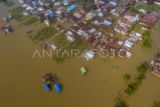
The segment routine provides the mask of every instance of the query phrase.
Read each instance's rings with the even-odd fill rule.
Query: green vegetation
[[[129,74],[125,74],[123,77],[123,79],[126,83],[127,82],[130,80],[131,76]]]
[[[147,62],[144,62],[137,67],[137,71],[141,74],[142,74],[146,73],[149,68],[149,66]]]
[[[130,30],[130,33],[132,31],[136,31],[142,34],[142,33],[145,31],[140,28],[144,27],[138,23],[140,22],[135,22]]]
[[[153,47],[152,46],[152,40],[150,34],[150,32],[145,32],[141,35],[143,35],[143,46],[147,48]]]
[[[139,13],[138,9],[139,10],[140,9],[144,9],[148,11],[155,11],[160,10],[160,6],[155,4],[140,4],[138,5],[137,5],[131,8],[130,9],[131,12]]]
[[[145,79],[145,73],[148,71],[149,67],[148,63],[146,62],[144,62],[137,67],[138,75],[135,80],[135,81],[130,83],[127,85],[127,89],[124,90],[126,94],[130,96],[131,95],[135,93],[135,92],[138,88],[142,82],[143,79]]]
[[[115,106],[113,107],[128,107],[128,106],[124,99],[119,95],[115,100]]]
[[[38,18],[36,16],[32,16],[28,18],[21,24],[23,24],[27,26],[32,24],[38,21]]]
[[[151,107],[160,107],[160,101],[154,101],[153,106]]]
[[[143,36],[143,47],[147,48],[151,48],[152,46],[152,41],[151,36],[149,31],[145,31],[140,28],[142,28],[142,24],[141,26],[137,21],[130,30],[131,31],[136,31],[142,34]]]
[[[44,27],[35,34],[30,35],[30,37],[32,40],[32,41],[36,43],[44,40],[49,38],[55,34],[56,32],[56,30],[51,27]]]
[[[89,4],[94,2],[96,0],[79,0],[79,2],[77,2],[77,4],[83,7],[84,7]]]
[[[77,37],[75,41],[71,43],[68,41],[65,35],[60,35],[62,36],[58,36],[54,38],[53,42],[61,47],[61,49],[65,49],[69,50],[74,49],[80,49],[78,50],[82,51],[87,48],[87,45],[83,39],[84,38],[81,38]]]
[[[133,83],[129,83],[126,90],[125,91],[126,94],[130,96],[130,95],[134,94],[137,89],[139,85],[139,83],[137,82],[131,82]]]
[[[83,38],[81,38],[77,37],[75,41],[71,43],[68,41],[65,35],[60,35],[62,36],[58,36],[54,38],[54,41],[53,39],[54,44],[57,44],[60,48],[60,50],[58,56],[55,56],[54,59],[57,63],[61,63],[65,61],[67,59],[71,59],[69,58],[74,57],[77,55],[75,55],[77,51],[78,56],[79,55],[87,48],[87,44],[85,42]],[[66,52],[68,53],[65,53]]]
[[[18,21],[20,21],[24,20],[24,16],[22,15],[23,11],[23,8],[19,6],[17,7],[16,7],[11,10],[11,14],[13,17],[14,18]]]
[[[12,6],[14,4],[12,0],[0,0],[0,3],[1,1],[4,5],[8,6]]]

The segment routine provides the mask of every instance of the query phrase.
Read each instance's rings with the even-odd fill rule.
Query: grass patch
[[[22,7],[18,6],[19,7],[16,7],[11,10],[11,15],[14,16],[12,17],[18,21],[20,21],[24,20],[25,17],[24,17],[22,13],[23,13],[24,9]]]
[[[38,21],[38,18],[36,16],[32,16],[28,18],[21,24],[27,25],[25,26],[30,25]]]
[[[14,4],[12,0],[0,0],[0,3],[1,1],[4,5],[8,6],[12,6]]]
[[[131,8],[130,9],[131,12],[139,13],[139,11],[137,10],[141,9],[145,9],[147,11],[156,11],[160,10],[160,6],[156,4],[152,4],[146,3],[148,4],[141,4],[134,6]]]
[[[58,45],[60,45],[58,46],[62,48],[60,49],[65,49],[69,50],[74,49],[80,49],[78,50],[82,51],[87,48],[87,44],[85,42],[83,38],[77,37],[75,41],[71,43],[71,42],[68,41],[65,35],[60,35],[62,36],[58,36],[54,38],[53,42]]]
[[[33,34],[29,36],[32,40],[32,41],[36,43],[44,40],[49,38],[55,34],[56,32],[56,30],[51,27],[44,27],[35,34]]]
[[[82,7],[86,7],[86,5],[87,5],[94,2],[96,0],[79,0],[76,4]]]
[[[69,44],[69,41],[67,40],[65,35],[61,35],[56,37],[53,39],[53,41],[54,43],[58,45],[60,45],[58,46],[62,48],[65,47],[65,45]]]
[[[65,35],[62,35],[60,36],[55,37],[53,41],[54,43],[55,44],[59,46],[60,50],[58,53],[58,56],[54,56],[54,60],[58,63],[61,63],[68,59],[70,59],[77,56],[75,55],[77,52],[79,56],[85,49],[87,49],[88,46],[85,42],[83,38],[81,38],[77,37],[75,41],[71,43],[71,42],[68,41]]]
[[[152,38],[151,40],[150,32],[145,32],[141,35],[143,35],[143,46],[147,48],[151,48],[152,46]]]

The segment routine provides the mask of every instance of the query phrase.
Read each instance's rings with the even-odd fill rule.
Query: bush
[[[115,100],[115,107],[128,107],[128,106],[124,99],[120,96],[118,96]]]
[[[137,67],[137,71],[142,74],[146,73],[149,68],[149,66],[147,62],[144,62]]]
[[[136,78],[139,83],[141,83],[141,80],[145,79],[145,75],[142,73],[143,74],[139,74],[137,78]]]
[[[126,90],[125,89],[125,93],[129,95],[129,96],[133,94],[134,94],[137,89],[139,85],[139,83],[138,82],[135,82],[128,84],[128,86]]]
[[[127,82],[131,77],[129,74],[125,74],[123,77],[123,80]]]

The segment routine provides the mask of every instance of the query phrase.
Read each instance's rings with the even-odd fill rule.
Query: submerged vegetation
[[[123,77],[123,79],[126,83],[127,82],[130,80],[131,76],[129,74],[125,74]]]
[[[141,4],[134,6],[131,8],[130,9],[131,12],[139,13],[138,9],[139,10],[140,9],[144,9],[148,11],[156,11],[160,10],[160,6],[159,5],[152,3],[154,4],[150,3],[146,3],[148,4]]]
[[[75,41],[71,43],[68,41],[65,35],[61,35],[56,37],[53,39],[54,44],[58,45],[60,49],[60,50],[57,57],[56,54],[54,58],[57,63],[61,63],[65,61],[66,59],[70,59],[71,57],[75,57],[76,55],[78,56],[86,49],[87,49],[88,46],[87,45],[83,39],[84,38],[81,38],[77,37]]]
[[[32,24],[38,21],[38,18],[36,16],[32,16],[28,18],[21,24],[23,24],[27,26]]]
[[[24,16],[22,14],[24,9],[22,7],[18,6],[19,7],[16,7],[11,10],[11,14],[15,20],[16,19],[17,21],[21,21],[24,20]]]
[[[14,4],[12,0],[0,0],[0,3],[1,1],[4,5],[8,6],[12,6]]]
[[[150,32],[144,32],[143,35],[143,46],[147,48],[153,47],[152,46],[152,40],[150,34]]]
[[[117,98],[116,96],[115,102],[115,106],[113,107],[128,107],[127,103],[125,101],[120,94]]]
[[[127,89],[124,90],[126,94],[130,96],[131,95],[135,93],[135,92],[138,88],[142,82],[143,79],[145,79],[145,73],[148,71],[149,67],[148,63],[146,62],[144,62],[137,67],[138,74],[135,80],[127,85]]]
[[[89,4],[94,2],[96,0],[79,0],[78,5],[82,6],[83,7],[84,7]]]
[[[151,107],[160,107],[160,101],[154,101],[153,106]]]
[[[49,38],[55,34],[56,32],[56,30],[51,27],[44,27],[36,33],[29,36],[32,40],[32,41],[36,43],[44,40]]]

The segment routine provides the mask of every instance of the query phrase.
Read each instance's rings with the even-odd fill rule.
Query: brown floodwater
[[[62,64],[57,64],[52,60],[48,58],[42,59],[38,57],[32,58],[33,52],[39,47],[30,40],[26,34],[26,28],[23,26],[19,26],[17,22],[11,20],[10,25],[14,26],[15,32],[4,36],[3,32],[0,32],[0,107],[113,107],[114,103],[114,100],[117,96],[119,92],[123,90],[126,86],[122,78],[125,73],[131,74],[133,79],[135,78],[137,73],[136,68],[141,62],[146,61],[150,61],[155,55],[160,48],[160,37],[158,29],[160,30],[158,25],[155,27],[153,37],[153,49],[146,49],[142,48],[142,43],[138,43],[132,50],[134,53],[133,57],[129,59],[113,58],[109,58],[105,60],[97,57],[93,60],[88,62],[83,59],[79,58],[73,59]],[[125,98],[130,107],[151,107],[152,103],[156,100],[160,100],[160,78],[150,73],[147,73],[146,78],[133,96]],[[63,85],[63,91],[61,94],[57,94],[53,91],[54,92],[47,93],[43,90],[41,81],[40,80],[43,75],[49,72],[54,72],[60,77],[60,81]],[[0,3],[0,21],[1,25],[7,24],[3,22],[1,17],[7,15],[4,7]],[[86,75],[80,75],[80,67],[84,65],[88,67],[89,71]],[[117,66],[117,71],[113,72],[113,67]]]

